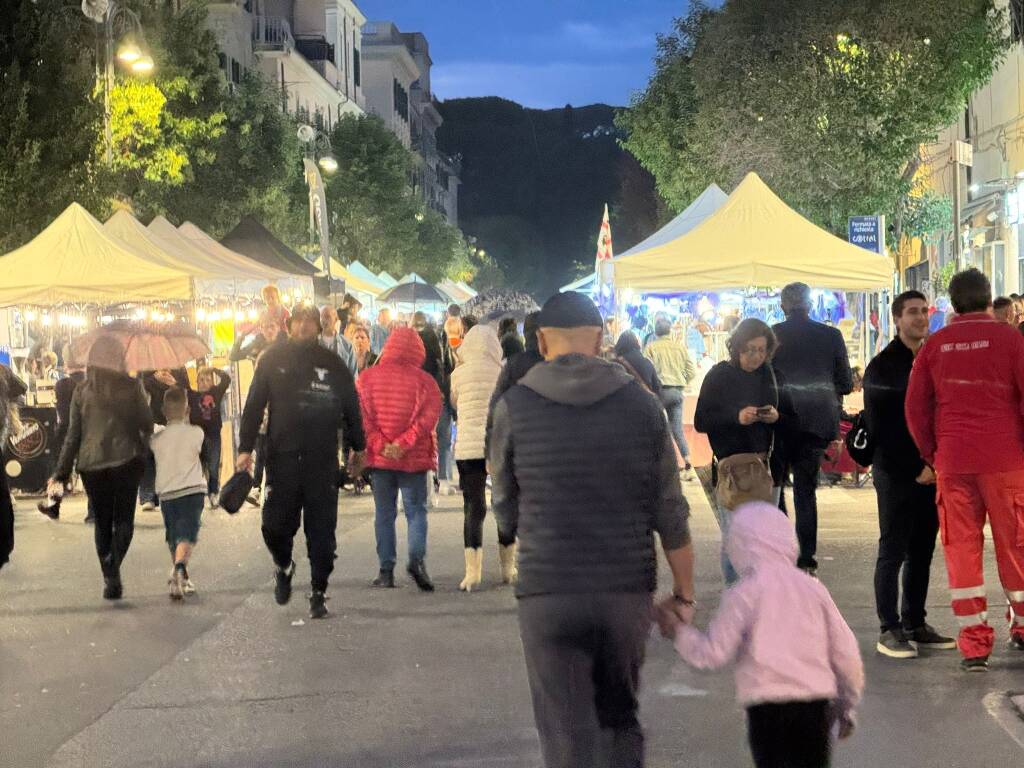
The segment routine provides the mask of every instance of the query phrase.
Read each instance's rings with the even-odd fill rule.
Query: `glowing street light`
[[[142,51],[138,45],[132,41],[127,41],[122,44],[117,53],[117,58],[121,61],[127,64],[131,64],[137,61],[143,57]]]
[[[155,65],[153,59],[147,55],[141,56],[130,64],[132,71],[138,74],[148,74],[153,71]]]
[[[329,148],[318,160],[318,164],[323,171],[329,174],[336,172],[339,166],[337,160],[332,151]]]

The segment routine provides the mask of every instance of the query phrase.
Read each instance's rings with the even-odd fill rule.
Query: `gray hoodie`
[[[575,354],[537,365],[497,402],[488,456],[493,477],[493,508],[502,535],[519,535],[519,581],[516,595],[610,592],[651,592],[656,587],[656,561],[653,533],[657,532],[669,550],[689,543],[688,508],[680,486],[679,473],[664,412],[657,401],[620,366],[597,358]]]

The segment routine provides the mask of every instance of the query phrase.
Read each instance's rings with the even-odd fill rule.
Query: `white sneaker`
[[[441,480],[440,483],[439,494],[443,496],[450,496],[454,494],[454,489],[451,484],[449,480]]]
[[[219,506],[219,495],[212,493],[208,495],[208,499],[209,505],[211,509],[217,509]]]
[[[145,501],[141,506],[142,511],[153,511],[157,509],[156,505],[151,501]]]

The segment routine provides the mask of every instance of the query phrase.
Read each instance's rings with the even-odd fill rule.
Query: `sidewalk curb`
[[[986,710],[1004,730],[1020,747],[1024,748],[1024,693],[1016,692],[992,691],[984,697],[983,704]]]

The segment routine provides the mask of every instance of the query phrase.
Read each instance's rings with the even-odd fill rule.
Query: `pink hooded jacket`
[[[718,610],[705,633],[689,625],[679,626],[675,640],[676,650],[687,663],[701,669],[716,669],[736,660],[735,676],[738,702],[743,706],[794,701],[834,700],[837,715],[850,718],[864,688],[864,672],[856,639],[824,585],[795,567],[798,548],[792,525],[776,506],[756,501],[736,508],[731,520],[726,541],[726,552],[742,579],[723,593]]]

